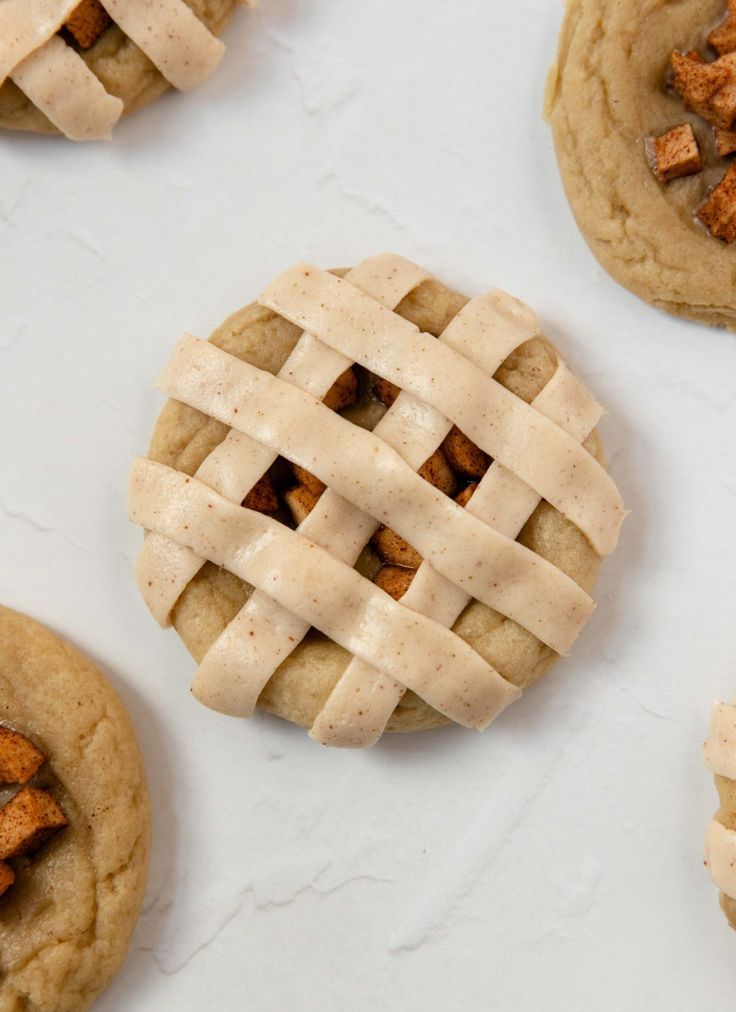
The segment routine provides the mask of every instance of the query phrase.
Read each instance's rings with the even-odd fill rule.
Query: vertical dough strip
[[[89,69],[80,56],[58,36],[54,35],[41,47],[36,50],[14,68],[11,77],[16,84],[62,133],[70,139],[80,141],[107,138],[123,112],[123,101],[108,94],[99,80]]]
[[[170,84],[180,90],[188,90],[200,83],[214,70],[224,54],[225,46],[204,24],[183,0],[102,0],[103,5],[120,28],[144,52]]]
[[[705,844],[705,862],[714,883],[726,897],[736,901],[736,827],[724,825],[723,819],[728,817],[722,809],[708,826]],[[717,703],[713,710],[710,731],[704,747],[704,761],[716,777],[722,777],[736,782],[736,705]]]

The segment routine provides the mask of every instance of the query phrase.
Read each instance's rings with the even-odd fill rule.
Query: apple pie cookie
[[[648,302],[671,313],[736,330],[736,289],[733,282],[736,258],[736,167],[731,159],[736,151],[736,0],[586,0],[569,0],[560,39],[559,54],[548,83],[547,108],[563,182],[576,221],[595,256],[617,281]]]
[[[713,881],[721,893],[721,906],[731,926],[736,929],[736,706],[717,702],[713,710],[710,732],[705,745],[704,754],[706,764],[713,773],[720,799],[720,808],[708,828],[706,836],[706,854],[705,861]]]
[[[188,91],[208,76],[222,57],[225,45],[217,38],[238,0],[96,0],[1,0],[0,5],[0,127],[48,133],[59,132],[76,141],[108,137],[120,116],[147,104],[171,86]]]
[[[128,716],[110,685],[85,657],[30,618],[0,606],[0,1009],[5,1012],[35,1009],[45,1012],[77,1012],[89,1006],[123,962],[144,892],[149,852],[150,809],[143,767]]]
[[[602,410],[567,368],[526,306],[499,290],[468,300],[402,257],[386,254],[369,259],[345,274],[301,264],[283,273],[256,302],[234,314],[206,341],[186,335],[178,344],[158,385],[171,398],[158,419],[148,457],[134,463],[129,490],[130,518],[148,531],[137,566],[138,587],[154,617],[164,626],[172,623],[199,664],[192,692],[203,704],[228,714],[248,717],[257,705],[304,726],[322,744],[369,747],[388,730],[417,731],[449,721],[481,730],[570,647],[593,609],[591,591],[602,557],[613,550],[624,513],[620,497],[606,470],[595,427]]]

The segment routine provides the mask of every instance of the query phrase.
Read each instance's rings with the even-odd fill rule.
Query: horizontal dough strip
[[[421,478],[393,449],[368,430],[360,429],[296,387],[216,348],[211,343],[190,337],[180,340],[158,385],[165,393],[247,434],[311,472],[334,491],[397,532],[446,577],[479,600],[519,623],[560,654],[568,650],[595,606],[590,597],[564,573],[518,543],[491,530]]]
[[[64,135],[73,140],[81,141],[108,138],[125,107],[119,98],[111,96],[79,55],[58,36],[54,36],[14,68],[11,78],[34,104]]]
[[[717,703],[713,709],[710,730],[704,749],[704,759],[706,764],[714,773],[736,781],[736,706],[729,705],[724,703]]]
[[[148,459],[138,459],[132,469],[129,490],[129,514],[132,521],[180,542],[278,600],[286,608],[354,654],[365,657],[373,665],[434,699],[434,706],[461,725],[483,729],[519,692],[502,678],[457,635],[405,608],[351,568],[276,520],[234,504],[195,479]]]
[[[80,0],[1,0],[0,5],[0,85],[24,59],[41,47],[59,31],[79,4]]]
[[[716,886],[727,896],[736,899],[736,832],[725,827],[718,821],[714,820],[709,824],[706,835],[705,856],[705,863]]]
[[[138,586],[152,614],[161,625],[169,625],[171,611],[181,594],[205,561],[190,549],[152,532],[145,540],[136,564]],[[256,483],[274,462],[279,454],[232,428],[227,436],[205,459],[196,472],[197,478],[237,504],[241,503]],[[303,333],[278,374],[321,400],[341,374],[352,365],[352,361],[308,335]],[[348,273],[351,283],[365,290],[381,303],[393,309],[407,295],[430,276],[424,269],[394,254],[384,254],[365,260]]]
[[[318,715],[309,735],[320,743],[336,747],[366,748],[378,742],[405,689],[359,658],[353,658]],[[465,508],[471,513],[510,538],[516,537],[541,501],[539,495],[500,464],[494,461]],[[534,407],[562,427],[579,442],[583,441],[599,421],[602,410],[561,360],[551,379],[533,402]],[[448,627],[452,626],[471,599],[464,591],[450,583],[426,562],[422,562],[400,603]]]
[[[180,90],[187,90],[197,85],[211,73],[219,62],[225,50],[224,44],[212,33],[183,0],[102,0],[103,5],[119,27],[148,57],[171,85]]]
[[[310,265],[300,265],[285,272],[265,290],[259,301],[337,350],[436,408],[492,457],[522,479],[582,530],[599,554],[607,555],[614,549],[625,513],[619,492],[607,472],[571,437],[457,352],[428,335],[420,333],[413,324],[393,314],[346,282]]]
[[[251,716],[260,693],[285,657],[296,648],[308,631],[309,626],[286,614],[275,601],[256,590],[212,645],[203,659],[192,687],[193,694],[204,704],[218,709],[227,704],[229,712],[242,716]],[[490,373],[494,373],[513,350],[538,333],[538,322],[534,313],[517,300],[499,290],[472,299],[452,320],[438,340],[451,342]],[[375,428],[373,433],[398,452],[413,470],[417,470],[443,442],[452,425],[434,409],[402,390]],[[302,535],[319,544],[351,566],[380,524],[328,487],[298,529]],[[463,594],[444,580],[450,594]],[[402,691],[394,682],[394,691]],[[236,685],[237,693],[228,688]],[[254,638],[246,634],[255,631]]]

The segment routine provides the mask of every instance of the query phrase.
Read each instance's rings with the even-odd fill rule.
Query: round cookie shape
[[[720,327],[736,328],[735,250],[711,236],[695,215],[729,164],[716,156],[713,132],[700,117],[684,108],[682,100],[666,87],[672,51],[707,50],[707,33],[726,17],[725,3],[721,0],[568,0],[556,63],[549,76],[545,110],[552,129],[561,176],[573,214],[592,252],[612,277],[647,302],[670,313]],[[647,141],[682,123],[692,125],[703,155],[704,171],[664,184],[655,177],[647,155]]]
[[[0,898],[0,1007],[8,1012],[28,1008],[54,1012],[78,1012],[89,1007],[123,963],[146,885],[151,826],[150,805],[143,766],[129,718],[112,687],[85,656],[29,617],[0,606],[0,724],[25,735],[43,751],[53,786],[52,792],[67,817],[68,825],[27,862],[15,864],[15,883]]]
[[[89,49],[79,51],[80,57],[108,94],[122,103],[122,115],[126,115],[152,102],[172,86],[165,76],[142,50],[115,22],[113,13],[113,22]],[[56,134],[61,132],[21,89],[14,81],[9,78],[0,85],[0,127],[37,133]],[[204,26],[216,37],[222,32],[233,10],[242,0],[182,0]],[[124,6],[126,0],[115,0]]]
[[[164,576],[157,561],[150,573],[139,564],[137,582],[159,623],[172,624],[195,659],[202,664],[193,691],[205,703],[230,714],[248,714],[202,691],[202,673],[214,644],[221,643],[240,620],[254,588],[217,561],[206,561],[182,586],[181,592],[157,614],[152,585]],[[257,697],[258,706],[294,723],[314,729],[352,662],[349,651],[313,627],[299,643],[289,647]],[[452,624],[455,634],[499,674],[514,695],[539,680],[555,662],[559,654],[517,622],[473,598]],[[303,329],[264,303],[253,303],[231,315],[211,336],[208,343],[228,354],[215,356],[227,369],[233,358],[267,374],[291,375],[285,363],[297,360]],[[156,423],[148,458],[188,476],[201,475],[200,469],[233,438],[228,425],[180,399],[169,400]],[[588,592],[593,588],[601,557],[578,527],[548,503],[535,499],[517,542],[555,567],[570,586]],[[495,369],[495,381],[527,406],[544,390],[561,365],[557,352],[533,322],[529,331]],[[395,304],[395,316],[414,325],[422,335],[439,336],[477,304],[424,273]],[[479,468],[492,466],[490,458],[468,443],[465,448],[453,429],[443,444],[440,460],[433,456],[421,476],[464,507],[484,479]],[[421,565],[421,556],[385,525],[357,561],[357,569],[399,600]],[[398,389],[362,367],[357,367],[357,402],[333,404],[344,417],[369,430],[392,409]],[[303,519],[299,504],[312,494],[303,468],[294,469],[280,457],[270,473],[279,489],[280,507],[262,497],[263,510],[282,519],[292,507],[292,526]],[[411,690],[400,695],[384,729],[399,732],[421,731],[446,723],[449,718]],[[604,459],[597,431],[592,424],[583,448],[602,466]],[[373,744],[373,740],[333,739],[323,726],[318,741],[342,745]],[[534,319],[528,309],[500,292],[499,303]],[[190,345],[194,354],[207,353],[206,341]],[[313,506],[325,486],[319,481],[309,506]],[[230,676],[236,684],[243,674],[235,664]],[[291,498],[295,481],[302,496],[296,504]],[[243,505],[262,508],[249,494]],[[346,271],[334,271],[322,278],[342,278]],[[146,527],[144,521],[131,509],[131,517]],[[155,556],[149,551],[145,566],[150,566]],[[372,258],[382,268],[384,258]]]

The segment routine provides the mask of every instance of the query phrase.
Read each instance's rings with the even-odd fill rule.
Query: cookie
[[[201,702],[224,713],[248,717],[257,705],[305,727],[324,745],[372,746],[384,731],[417,731],[451,721],[481,729],[571,647],[593,606],[590,596],[602,556],[613,550],[623,514],[620,496],[604,468],[596,425],[602,410],[566,367],[527,306],[499,290],[468,300],[402,257],[387,254],[369,259],[346,274],[302,265],[284,273],[256,302],[232,315],[207,341],[184,337],[158,385],[171,397],[157,422],[147,459],[136,461],[130,482],[129,516],[149,531],[137,564],[137,585],[159,623],[172,624],[200,665],[192,691]]]
[[[716,785],[720,799],[720,808],[708,828],[706,836],[705,862],[713,881],[721,891],[721,906],[731,927],[736,928],[736,706],[718,703],[714,706],[709,735],[705,745],[704,754],[706,765],[714,773]]]
[[[552,129],[561,176],[574,216],[589,246],[604,268],[620,283],[646,301],[673,314],[732,329],[736,328],[736,290],[732,282],[736,258],[728,222],[736,218],[736,182],[729,179],[727,126],[736,114],[736,107],[728,96],[736,95],[736,56],[718,56],[712,32],[728,14],[724,0],[568,0],[557,60],[548,83],[546,111]]]
[[[88,1007],[124,961],[145,889],[150,839],[150,809],[144,771],[129,718],[113,689],[87,658],[32,619],[0,606],[0,886],[0,1009],[4,1012],[33,1008],[45,1012],[77,1012]]]
[[[24,0],[6,0],[0,6],[0,127],[45,133],[62,133],[74,141],[108,137],[120,116],[144,106],[172,86],[183,91],[196,86],[216,67],[225,49],[217,37],[239,0],[164,0],[154,5],[145,0],[49,0],[28,5]]]

